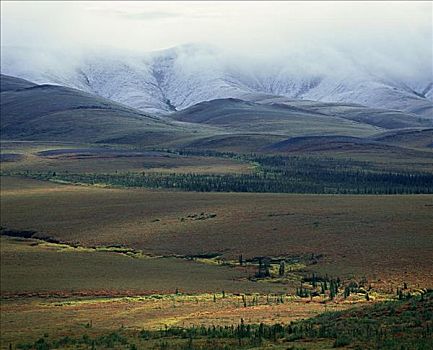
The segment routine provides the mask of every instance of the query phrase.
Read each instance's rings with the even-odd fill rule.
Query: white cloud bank
[[[42,52],[56,50],[75,54],[88,50],[104,52],[109,48],[125,51],[153,51],[192,42],[206,43],[218,47],[230,57],[240,57],[244,60],[267,62],[270,67],[276,62],[289,62],[293,70],[326,71],[338,69],[343,71],[355,61],[373,72],[384,72],[405,77],[423,76],[432,79],[432,2],[255,2],[128,2],[124,1],[90,2],[15,2],[1,1],[1,38],[3,49],[8,46],[34,47]],[[341,61],[342,56],[349,57],[349,61]]]

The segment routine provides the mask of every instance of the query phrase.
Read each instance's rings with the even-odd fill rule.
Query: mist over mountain
[[[283,96],[291,99],[351,103],[371,107],[398,110],[424,117],[433,117],[433,80],[431,72],[425,65],[406,67],[396,64],[393,58],[386,59],[377,57],[375,64],[344,50],[326,49],[282,51],[280,55],[241,54],[202,44],[191,44],[147,53],[138,53],[122,50],[78,50],[73,52],[9,46],[2,48],[2,73],[26,79],[39,84],[57,84],[92,93],[150,113],[164,114],[180,110],[204,101],[223,98],[238,98],[255,102],[266,97]]]

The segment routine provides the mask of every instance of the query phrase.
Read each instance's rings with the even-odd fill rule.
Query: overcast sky
[[[288,52],[324,50],[331,48],[350,52],[359,59],[370,60],[391,59],[391,63],[431,70],[432,58],[432,2],[426,2],[251,2],[129,2],[121,1],[95,2],[79,1],[75,2],[33,1],[1,1],[1,38],[3,46],[35,46],[39,48],[70,49],[110,47],[123,50],[146,51],[162,49],[186,43],[206,43],[242,54],[280,56]]]
[[[139,50],[154,50],[191,42],[206,42],[227,47],[262,47],[284,45],[291,41],[327,40],[334,43],[358,40],[363,44],[391,39],[396,40],[420,36],[431,41],[432,21],[432,2],[269,2],[124,2],[85,2],[1,1],[2,45],[46,45],[53,46],[70,44],[79,45],[98,45]]]

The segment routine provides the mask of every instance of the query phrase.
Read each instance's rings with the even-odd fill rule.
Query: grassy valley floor
[[[22,173],[23,177],[1,175],[1,345],[3,349],[107,349],[279,349],[430,349],[432,342],[432,282],[431,257],[433,253],[433,198],[432,194],[376,195],[215,192],[182,191],[172,188],[136,188],[129,186],[129,176],[163,177],[184,180],[190,175],[207,180],[225,175],[241,180],[256,176],[267,169],[279,176],[296,174],[297,165],[304,167],[300,176],[306,179],[319,163],[330,180],[347,165],[350,171],[367,170],[359,179],[371,179],[376,191],[385,189],[379,182],[387,178],[386,171],[400,171],[407,168],[409,162],[430,181],[428,156],[414,159],[381,158],[374,163],[363,163],[366,159],[331,163],[325,158],[318,162],[302,158],[256,156],[249,158],[206,152],[197,154],[134,150],[125,146],[113,148],[90,145],[32,143],[7,143],[6,151],[2,146],[2,174]],[[391,180],[408,182],[405,188],[416,191],[410,175],[401,174]],[[102,174],[128,182],[92,181]],[[84,181],[65,181],[74,174]],[[35,180],[32,176],[52,181]]]

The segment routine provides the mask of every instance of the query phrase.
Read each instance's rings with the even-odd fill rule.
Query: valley
[[[344,101],[330,102],[306,100],[266,93],[230,94],[207,100],[205,95],[170,112],[122,103],[122,97],[108,99],[81,86],[40,85],[18,78],[1,75],[1,347],[5,349],[108,349],[273,349],[390,348],[403,344],[409,349],[427,348],[432,339],[431,326],[433,183],[433,127],[431,114],[417,111],[417,107],[396,110]],[[356,316],[364,321],[357,332],[352,321]],[[404,327],[395,313],[405,314]]]
[[[293,327],[324,312],[358,309],[391,301],[398,303],[400,291],[414,303],[431,287],[431,209],[433,204],[431,195],[373,196],[224,193],[202,193],[73,185],[2,176],[1,201],[2,234],[1,241],[2,347],[6,349],[10,344],[33,347],[38,342],[73,348],[93,343],[96,348],[128,348],[130,343],[145,349],[159,347],[166,341],[172,348],[186,346],[190,338],[177,335],[179,331],[188,334],[201,327],[236,327],[241,320],[247,324],[281,324]],[[337,338],[331,335],[324,339],[298,333],[297,337],[275,341],[262,336],[262,343],[282,347],[332,348]],[[214,338],[212,347],[239,346],[236,334]],[[257,257],[270,258],[270,276],[257,276],[259,269]],[[193,344],[209,344],[207,335],[193,335]],[[328,289],[336,279],[339,284],[337,295]],[[243,344],[255,345],[250,335],[244,335]],[[350,336],[344,341],[355,345],[359,340]],[[285,273],[277,271],[285,260]],[[406,333],[409,346],[413,343],[410,333]]]

